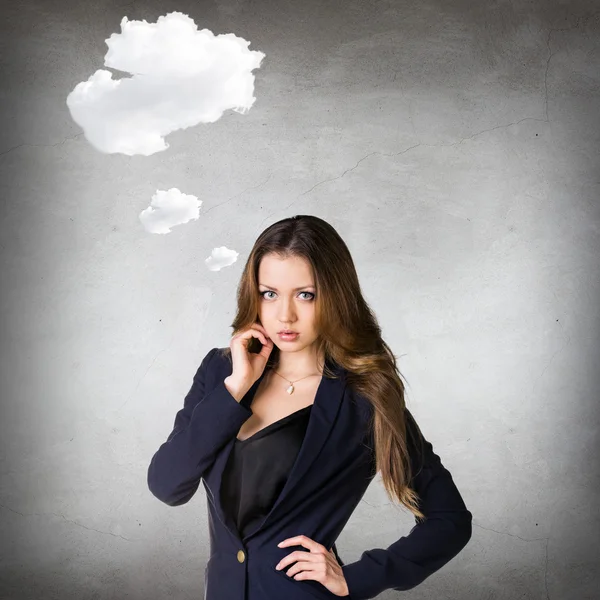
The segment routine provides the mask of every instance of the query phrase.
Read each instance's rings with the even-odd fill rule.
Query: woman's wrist
[[[226,388],[235,400],[239,403],[249,390],[250,389],[247,385],[240,382],[234,380],[231,375],[225,378],[224,383]]]

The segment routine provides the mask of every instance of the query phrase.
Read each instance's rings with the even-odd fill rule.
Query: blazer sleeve
[[[253,414],[250,409],[237,402],[227,389],[223,381],[219,381],[214,389],[206,391],[207,375],[211,361],[218,349],[214,347],[204,358],[193,379],[193,384],[185,397],[183,407],[177,412],[172,431],[153,456],[147,471],[147,484],[153,495],[169,506],[177,506],[187,503],[195,493],[205,472],[213,463],[218,452],[232,437],[236,436],[243,423]]]
[[[439,456],[434,453],[432,445],[421,436],[422,443],[419,442],[420,429],[406,408],[407,440],[412,471],[411,488],[420,495],[419,507],[426,517],[425,521],[418,522],[415,516],[416,526],[412,528],[408,535],[401,538],[385,549],[373,549],[363,552],[359,560],[342,567],[349,591],[348,600],[363,600],[375,597],[383,591],[389,589],[404,591],[415,587],[454,558],[466,545],[471,538],[472,528],[472,513],[467,509],[450,473],[442,464]]]

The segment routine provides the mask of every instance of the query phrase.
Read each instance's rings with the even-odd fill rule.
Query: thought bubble
[[[205,263],[210,271],[217,271],[236,262],[239,255],[240,254],[223,246],[222,247],[214,248],[210,257],[205,260]]]
[[[140,213],[139,218],[142,224],[147,231],[151,233],[166,234],[171,232],[171,228],[177,225],[184,224],[192,220],[197,220],[199,217],[199,212],[202,202],[195,196],[182,193],[178,188],[172,188],[168,190],[159,190],[152,196],[151,205]]]
[[[147,156],[168,149],[165,138],[168,134],[204,123],[216,122],[228,109],[245,115],[255,102],[253,70],[258,68],[266,54],[248,49],[250,42],[231,33],[215,35],[208,29],[198,30],[194,20],[179,11],[158,18],[156,23],[121,19],[121,33],[114,33],[105,41],[109,49],[104,58],[104,65],[132,75],[113,80],[113,73],[100,68],[84,82],[79,82],[68,96],[66,102],[73,119],[83,130],[84,136],[93,147],[103,153]]]

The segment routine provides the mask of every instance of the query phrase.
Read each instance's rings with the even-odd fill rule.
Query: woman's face
[[[260,322],[280,351],[299,351],[312,345],[318,337],[315,325],[315,307],[316,289],[310,265],[305,259],[297,257],[282,259],[274,255],[266,255],[261,261],[258,274],[259,292],[259,310]],[[293,330],[299,334],[294,341],[285,341],[279,336],[279,332],[285,329]]]

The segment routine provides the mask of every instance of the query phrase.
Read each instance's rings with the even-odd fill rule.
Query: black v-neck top
[[[234,520],[241,538],[259,526],[276,501],[286,482],[299,451],[306,432],[312,406],[309,405],[265,427],[243,441],[236,438],[223,475],[222,499],[225,509]]]

